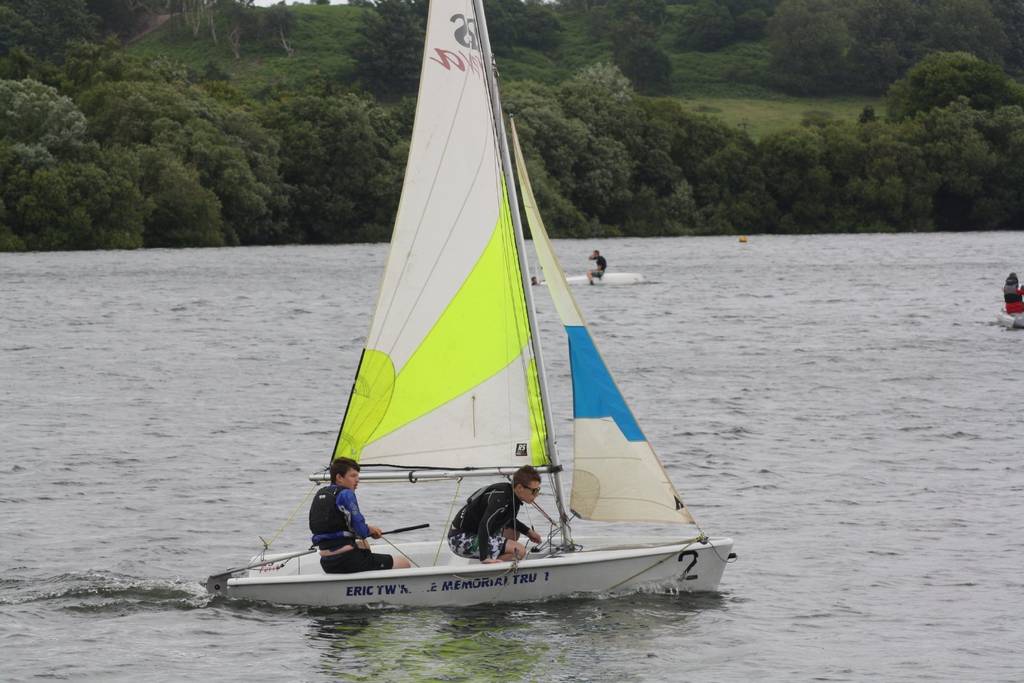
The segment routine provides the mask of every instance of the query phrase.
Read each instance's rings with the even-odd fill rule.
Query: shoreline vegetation
[[[681,0],[563,0],[557,3],[487,0],[488,20],[501,72],[504,106],[516,119],[539,204],[554,238],[741,234],[1024,229],[1024,85],[1024,11],[1011,0]],[[349,5],[277,5],[263,9],[232,0],[0,0],[0,251],[370,242],[389,240],[405,167],[422,58],[425,0],[361,0]]]

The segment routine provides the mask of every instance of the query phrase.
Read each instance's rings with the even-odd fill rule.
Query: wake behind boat
[[[594,278],[593,283],[596,285],[632,285],[647,282],[643,275],[639,273],[621,272],[607,272],[600,278]],[[570,284],[588,284],[588,279],[586,275],[580,275],[578,276],[567,276],[566,281]]]
[[[454,555],[446,542],[448,519],[437,542],[371,546],[374,552],[407,558],[412,567],[345,574],[325,573],[316,550],[258,554],[248,564],[209,576],[205,586],[213,594],[277,603],[342,607],[366,605],[451,606],[654,589],[715,591],[732,554],[732,539],[707,537],[691,515],[606,367],[565,279],[536,206],[513,126],[519,181],[537,255],[568,340],[573,393],[574,465],[570,501],[564,500],[544,363],[532,297],[515,182],[481,0],[433,0],[430,4],[417,108],[404,185],[377,304],[330,462],[346,457],[361,465],[361,482],[400,481],[406,484],[507,477],[527,463],[546,476],[557,507],[545,540],[517,561],[486,564]],[[636,534],[574,539],[571,522],[575,519],[629,523]],[[674,530],[642,541],[637,539],[651,523]]]

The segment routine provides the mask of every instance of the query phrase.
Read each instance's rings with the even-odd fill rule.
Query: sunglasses
[[[529,491],[535,496],[539,495],[541,491],[540,487],[533,488],[525,487],[524,488]]]

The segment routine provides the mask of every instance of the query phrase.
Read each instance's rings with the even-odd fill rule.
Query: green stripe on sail
[[[334,456],[357,459],[365,446],[420,418],[499,373],[522,355],[531,340],[511,220],[506,197],[503,202],[493,235],[464,283],[416,350],[397,374],[389,356],[381,350],[365,349]],[[545,431],[535,368],[532,362],[525,379],[528,386],[531,432],[532,462],[546,465]]]
[[[531,358],[528,368],[528,392],[530,413],[531,435],[531,463],[535,466],[541,466],[549,463],[546,450],[547,429],[546,430],[536,362],[536,358]]]
[[[360,364],[350,398],[345,420],[332,458],[346,457],[358,460],[359,454],[373,432],[383,419],[387,411],[394,391],[396,377],[393,363],[387,354],[373,349],[365,349]]]

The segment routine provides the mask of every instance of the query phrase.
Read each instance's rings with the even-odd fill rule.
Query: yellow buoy
[[[741,243],[747,243],[748,241],[748,237],[744,235],[740,235],[742,236],[739,236],[738,241]]]

